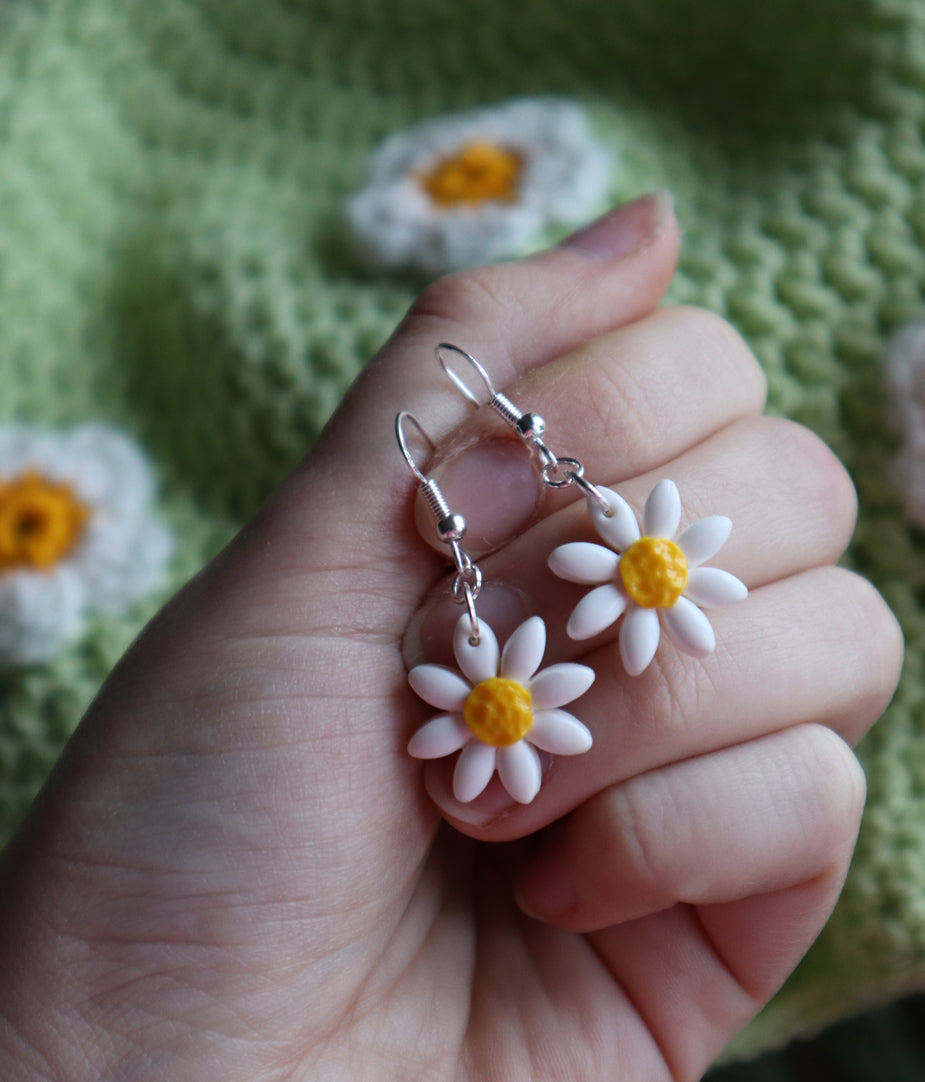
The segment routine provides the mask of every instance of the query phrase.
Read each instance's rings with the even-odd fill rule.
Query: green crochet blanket
[[[905,675],[892,709],[861,747],[871,793],[856,859],[834,918],[789,985],[735,1046],[744,1055],[925,982],[925,705],[922,700],[925,551],[887,478],[896,443],[889,424],[882,365],[889,335],[921,310],[925,262],[925,6],[918,0],[780,0],[772,4],[676,0],[533,0],[529,3],[350,0],[0,0],[0,423],[16,420],[57,427],[94,419],[126,429],[147,448],[161,476],[161,508],[179,540],[171,586],[177,586],[212,554],[307,447],[355,374],[401,316],[422,281],[374,272],[351,258],[340,228],[343,201],[363,180],[370,153],[385,135],[427,117],[524,96],[567,96],[584,104],[600,137],[621,155],[613,198],[672,187],[686,238],[672,299],[706,306],[729,318],[744,333],[768,372],[772,409],[814,427],[846,461],[860,490],[861,521],[848,561],[875,581],[903,621],[909,648]],[[0,674],[0,829],[11,830],[97,686],[159,599],[152,598],[123,617],[100,617],[52,662]]]

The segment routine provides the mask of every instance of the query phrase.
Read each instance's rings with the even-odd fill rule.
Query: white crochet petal
[[[497,752],[497,767],[501,781],[507,791],[519,804],[530,804],[540,789],[542,778],[542,768],[538,754],[526,740],[522,740],[508,747],[499,748]]]
[[[612,581],[619,562],[619,556],[610,549],[593,543],[583,542],[572,542],[560,546],[553,550],[548,559],[548,566],[559,578],[576,583],[596,585]]]
[[[520,625],[511,635],[504,647],[501,658],[499,674],[523,685],[527,684],[539,668],[546,646],[546,631],[545,624],[540,616],[533,616]]]
[[[588,666],[567,662],[551,666],[537,674],[528,685],[534,711],[558,708],[578,698],[588,690],[594,681],[595,673]]]
[[[678,529],[681,513],[681,500],[677,485],[669,479],[664,479],[655,486],[647,499],[642,515],[642,532],[647,536],[673,539]]]
[[[105,613],[122,612],[128,604],[161,588],[165,583],[167,567],[174,548],[174,539],[169,530],[151,514],[144,510],[133,520],[110,518],[95,514],[87,524],[84,535],[68,561],[86,584],[89,609]]]
[[[612,584],[606,584],[591,591],[578,602],[569,619],[566,629],[568,636],[575,640],[583,640],[593,637],[613,624],[622,614],[628,603],[626,595]]]
[[[450,755],[462,747],[472,738],[472,734],[459,715],[439,715],[428,722],[419,729],[410,740],[407,749],[410,756],[421,759],[434,759]]]
[[[422,664],[411,669],[408,675],[409,683],[414,691],[426,702],[439,709],[452,712],[462,711],[465,701],[471,690],[469,683],[456,671],[445,666],[434,664]]]
[[[59,468],[61,477],[70,481],[79,497],[94,506],[98,515],[103,514],[108,519],[133,519],[146,509],[154,494],[154,477],[150,466],[137,444],[124,433],[99,424],[84,424],[59,437],[62,463]]]
[[[533,725],[526,738],[531,743],[542,750],[559,755],[571,755],[580,754],[588,750],[592,744],[592,736],[588,728],[571,714],[562,710],[554,709],[535,712]]]
[[[49,572],[17,571],[0,574],[0,664],[34,664],[46,661],[55,656],[63,646],[82,630],[86,608],[86,595],[81,578],[64,565]]]
[[[737,577],[721,569],[697,567],[690,571],[683,595],[697,605],[705,607],[722,607],[744,600],[748,594],[748,589]]]
[[[34,470],[53,480],[69,480],[69,474],[66,470],[68,456],[61,453],[59,434],[27,425],[14,425],[0,428],[0,480],[13,478],[28,470]]]
[[[473,685],[493,677],[497,676],[500,653],[496,637],[491,628],[483,621],[479,620],[479,641],[477,645],[472,645],[469,640],[472,632],[472,626],[468,612],[464,612],[455,625],[453,645],[455,657],[462,673],[470,680]]]
[[[732,528],[732,520],[725,516],[717,515],[702,519],[687,527],[677,539],[677,543],[684,554],[690,567],[695,567],[713,557],[722,547],[728,538]]]
[[[620,632],[619,643],[622,661],[628,674],[634,676],[639,675],[648,667],[655,655],[660,637],[660,627],[656,609],[646,609],[633,606],[626,615]]]
[[[461,803],[469,803],[482,793],[490,781],[496,765],[496,748],[474,739],[467,744],[461,752],[454,771],[453,782],[454,797]]]
[[[600,537],[618,553],[622,553],[641,536],[639,526],[635,515],[628,503],[618,494],[612,490],[600,487],[598,490],[613,513],[608,518],[598,501],[591,496],[587,496],[587,506],[592,523]]]
[[[703,658],[715,650],[715,636],[708,617],[692,602],[681,596],[672,607],[663,610],[667,630],[671,638],[680,649],[695,657]]]

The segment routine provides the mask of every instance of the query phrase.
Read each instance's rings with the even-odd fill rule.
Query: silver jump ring
[[[578,460],[571,458],[558,458],[554,462],[545,464],[541,471],[542,480],[548,486],[554,488],[565,488],[578,483],[583,478],[584,466]],[[554,470],[570,467],[565,472],[564,480],[554,480],[551,476]]]
[[[482,574],[480,568],[470,561],[468,565],[459,570],[454,577],[451,590],[455,602],[469,601],[470,597],[473,602],[479,595],[482,585]]]
[[[607,501],[599,488],[580,474],[570,473],[568,475],[575,486],[587,496],[593,499],[601,509],[602,513],[605,518],[612,518],[614,514],[613,509]]]
[[[475,606],[475,594],[466,583],[464,599],[469,618],[470,626],[469,644],[474,647],[479,645],[481,640],[479,622]]]

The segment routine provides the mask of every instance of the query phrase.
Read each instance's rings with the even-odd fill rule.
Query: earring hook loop
[[[465,350],[451,343],[443,342],[434,347],[437,359],[446,375],[466,399],[477,407],[490,403],[498,397],[490,377],[485,369],[477,359]],[[451,351],[462,357],[474,370],[481,380],[489,397],[483,401],[475,394],[460,375],[451,367],[442,354],[443,350]]]
[[[409,410],[402,410],[395,416],[395,434],[401,452],[409,468],[421,484],[427,484],[428,479],[417,465],[406,441],[403,427],[406,421],[411,423],[432,450],[435,445],[415,416]]]

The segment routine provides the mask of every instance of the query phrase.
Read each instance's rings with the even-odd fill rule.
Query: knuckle
[[[414,301],[408,315],[409,320],[420,323],[455,324],[479,326],[492,323],[503,315],[505,320],[509,320],[511,306],[523,307],[524,302],[517,285],[518,278],[509,264],[496,264],[469,270],[452,272],[429,283]]]
[[[851,716],[848,720],[853,735],[860,736],[887,708],[898,683],[904,656],[903,632],[899,623],[879,592],[868,580],[845,568],[827,568],[829,596],[834,600],[837,610],[832,613],[841,632],[841,647],[846,655],[843,671],[851,675]]]
[[[678,818],[672,814],[672,791],[658,782],[657,775],[642,775],[614,790],[608,811],[610,823],[611,851],[618,859],[609,861],[607,865],[616,869],[622,887],[628,889],[631,885],[634,892],[643,896],[660,894],[664,887],[665,876],[663,839],[677,829]]]
[[[586,365],[573,369],[572,377],[576,398],[582,402],[585,430],[599,433],[620,432],[623,443],[629,448],[648,447],[659,438],[660,428],[656,389],[647,381],[633,377],[632,370],[605,365]]]
[[[866,778],[861,764],[847,743],[833,730],[822,724],[810,723],[795,729],[792,735],[798,744],[794,749],[805,771],[806,784],[817,807],[816,821],[824,849],[838,846],[839,842],[853,846],[855,832],[859,824],[866,797]]]
[[[659,309],[654,316],[669,331],[684,343],[691,356],[712,357],[729,370],[729,377],[734,374],[750,383],[759,401],[763,403],[767,389],[766,377],[763,370],[746,341],[731,323],[719,315],[706,309],[688,305],[676,305]]]
[[[804,507],[829,528],[837,547],[836,556],[847,543],[856,521],[858,504],[856,490],[851,477],[843,463],[820,437],[804,426],[783,418],[768,417],[763,419],[765,441],[768,453],[781,467]]]

